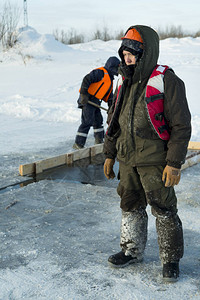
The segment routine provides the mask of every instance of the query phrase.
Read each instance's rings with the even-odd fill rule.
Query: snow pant
[[[162,181],[163,166],[154,166],[132,167],[120,162],[119,165],[119,173],[120,181],[117,190],[118,193],[121,198],[120,206],[122,210],[122,215],[121,232],[120,245],[125,254],[137,257],[142,257],[145,249],[147,238],[147,223],[148,217],[146,211],[147,204],[151,205],[151,212],[156,218],[156,230],[157,230],[160,258],[163,263],[179,261],[183,254],[183,237],[182,224],[177,213],[177,200],[174,189],[173,187],[165,187]]]
[[[89,104],[85,104],[82,109],[81,124],[78,129],[75,140],[75,143],[84,146],[87,138],[90,127],[93,127],[95,140],[102,141],[103,141],[104,136],[103,119],[100,109],[96,107]],[[98,105],[100,104],[98,100]]]

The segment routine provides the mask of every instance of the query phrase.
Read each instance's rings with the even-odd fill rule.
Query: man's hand
[[[107,179],[113,179],[115,176],[115,172],[114,174],[113,168],[115,161],[116,160],[108,158],[105,160],[104,167],[104,173]]]
[[[168,187],[176,185],[179,183],[181,175],[181,170],[167,165],[166,166],[163,172],[162,179],[163,183],[165,180],[165,187]]]
[[[83,105],[87,104],[89,99],[87,95],[83,94],[80,94],[81,98],[81,101],[80,101],[82,105]]]

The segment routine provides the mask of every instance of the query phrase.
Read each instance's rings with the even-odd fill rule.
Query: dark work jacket
[[[123,56],[121,56],[122,60],[120,72],[125,79],[120,92],[117,103],[110,109],[113,110],[111,119],[108,128],[104,144],[104,153],[107,158],[114,158],[117,156],[118,160],[133,166],[163,165],[167,164],[171,166],[179,168],[184,163],[188,144],[191,134],[191,116],[189,111],[185,91],[184,82],[170,70],[166,71],[164,78],[164,115],[169,125],[170,133],[170,137],[169,141],[163,141],[155,134],[149,122],[145,106],[145,91],[148,80],[153,70],[157,63],[159,52],[159,39],[156,33],[150,28],[146,26],[134,26],[142,36],[144,43],[144,49],[142,57],[137,64],[133,67],[126,66],[123,60]]]

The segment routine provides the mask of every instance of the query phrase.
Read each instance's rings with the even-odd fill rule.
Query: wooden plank
[[[103,153],[103,145],[105,144],[98,144],[96,145],[91,147],[91,157],[95,156],[101,153]]]
[[[75,161],[86,158],[90,157],[91,153],[91,148],[84,148],[73,152],[73,161]]]
[[[19,166],[19,172],[21,176],[24,176],[33,174],[37,174],[41,173],[45,170],[55,167],[67,164],[69,166],[73,164],[73,162],[86,158],[90,158],[92,154],[94,156],[103,151],[103,144],[99,144],[88,148],[85,148],[74,151],[70,153],[63,154],[55,157],[53,157],[28,164],[22,165]]]
[[[200,151],[196,151],[196,152],[192,154],[187,157],[186,156],[186,160],[184,164],[182,165],[181,170],[183,170],[196,164],[200,163]]]
[[[19,167],[19,172],[21,176],[23,176],[35,173],[35,163],[29,163],[31,164],[27,164],[21,165]]]
[[[36,162],[35,163],[36,168],[35,173],[38,174],[44,171],[45,170],[59,166],[66,164],[66,154],[62,154],[64,155],[55,156],[57,157],[50,158]]]
[[[66,164],[68,165],[72,165],[73,163],[73,152],[71,153],[67,153],[66,156]]]
[[[196,142],[190,141],[188,147],[189,150],[200,150],[200,142]]]
[[[55,167],[67,164],[69,166],[73,164],[73,162],[86,158],[94,157],[99,154],[103,153],[103,144],[99,144],[90,147],[74,151],[73,152],[64,154],[54,157],[24,165],[20,165],[19,170],[20,176],[24,176],[32,174],[38,174],[44,171],[45,170]],[[187,158],[185,163],[182,167],[182,169],[184,169],[195,164],[199,163],[200,161],[200,151],[198,151],[199,153],[193,151],[193,155]],[[189,149],[196,149],[198,146],[200,149],[200,142],[190,142],[188,148]]]

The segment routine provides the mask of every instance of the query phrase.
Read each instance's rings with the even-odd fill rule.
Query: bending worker
[[[118,76],[118,69],[120,62],[117,57],[110,57],[107,61],[104,67],[101,67],[93,70],[83,78],[80,90],[80,95],[78,101],[78,107],[82,109],[81,124],[78,129],[73,147],[75,149],[80,149],[84,147],[90,127],[93,127],[94,130],[95,144],[103,143],[104,137],[103,118],[101,112],[99,108],[88,103],[89,100],[95,104],[100,105],[102,100],[108,103],[108,106],[111,106],[113,97],[113,85],[114,75]]]

